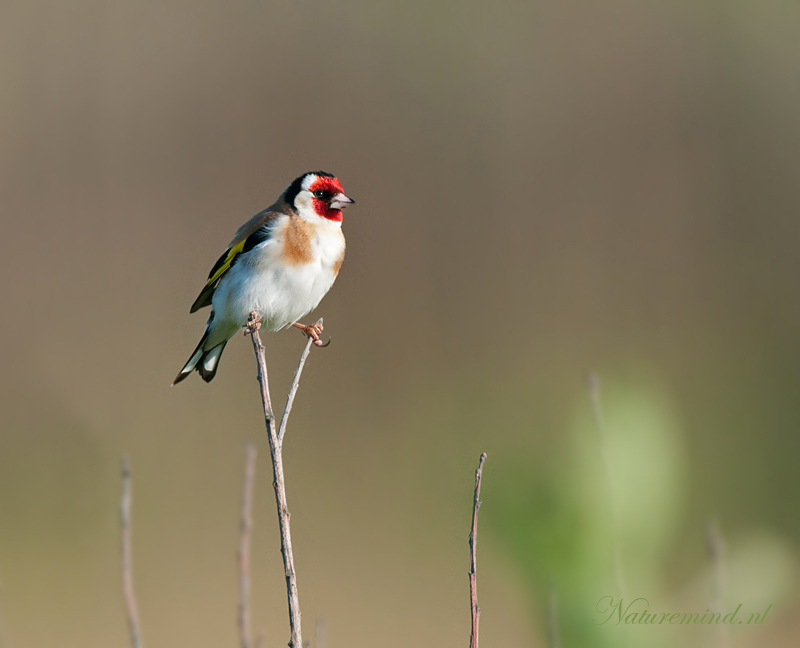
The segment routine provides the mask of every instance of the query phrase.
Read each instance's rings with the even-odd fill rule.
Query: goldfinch
[[[339,180],[328,172],[308,172],[293,181],[273,205],[256,215],[239,228],[230,244],[211,270],[207,283],[191,307],[190,314],[210,304],[211,310],[204,333],[197,347],[172,384],[178,384],[196,370],[206,383],[214,379],[225,344],[235,333],[247,324],[250,313],[255,311],[261,316],[261,328],[274,332],[292,324],[312,338],[317,346],[323,346],[319,338],[322,326],[301,324],[297,321],[315,308],[334,283],[344,258],[345,240],[342,232],[343,208],[356,202],[346,196]]]

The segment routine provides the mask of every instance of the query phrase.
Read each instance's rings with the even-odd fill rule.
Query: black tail
[[[210,382],[214,377],[216,373],[221,355],[227,343],[227,340],[208,350],[203,349],[207,340],[209,332],[207,329],[198,345],[185,365],[173,381],[173,386],[185,379],[195,370],[199,373],[205,382]]]

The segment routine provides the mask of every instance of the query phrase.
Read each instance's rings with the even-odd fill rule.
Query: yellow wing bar
[[[244,248],[246,241],[244,240],[232,247],[219,259],[212,270],[208,280],[201,292],[191,307],[190,312],[193,313],[203,307],[211,305],[213,295],[217,281],[229,270],[235,258]]]
[[[231,266],[234,259],[241,251],[247,241],[241,241],[241,242],[229,249],[223,262],[212,274],[207,282],[207,286],[216,282]]]

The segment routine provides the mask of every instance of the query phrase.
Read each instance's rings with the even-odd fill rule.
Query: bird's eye
[[[323,199],[325,196],[326,192],[323,190],[317,190],[313,192],[314,197],[318,199]]]

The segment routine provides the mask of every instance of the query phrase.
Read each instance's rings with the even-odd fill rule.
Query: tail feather
[[[203,380],[208,383],[213,379],[216,373],[221,355],[228,341],[225,341],[204,353],[196,369],[200,374]]]
[[[216,373],[221,355],[227,342],[227,340],[208,350],[204,349],[204,345],[208,339],[209,331],[207,329],[199,343],[187,362],[176,377],[172,383],[173,386],[186,379],[193,371],[197,371],[205,382],[210,382],[214,377]]]

